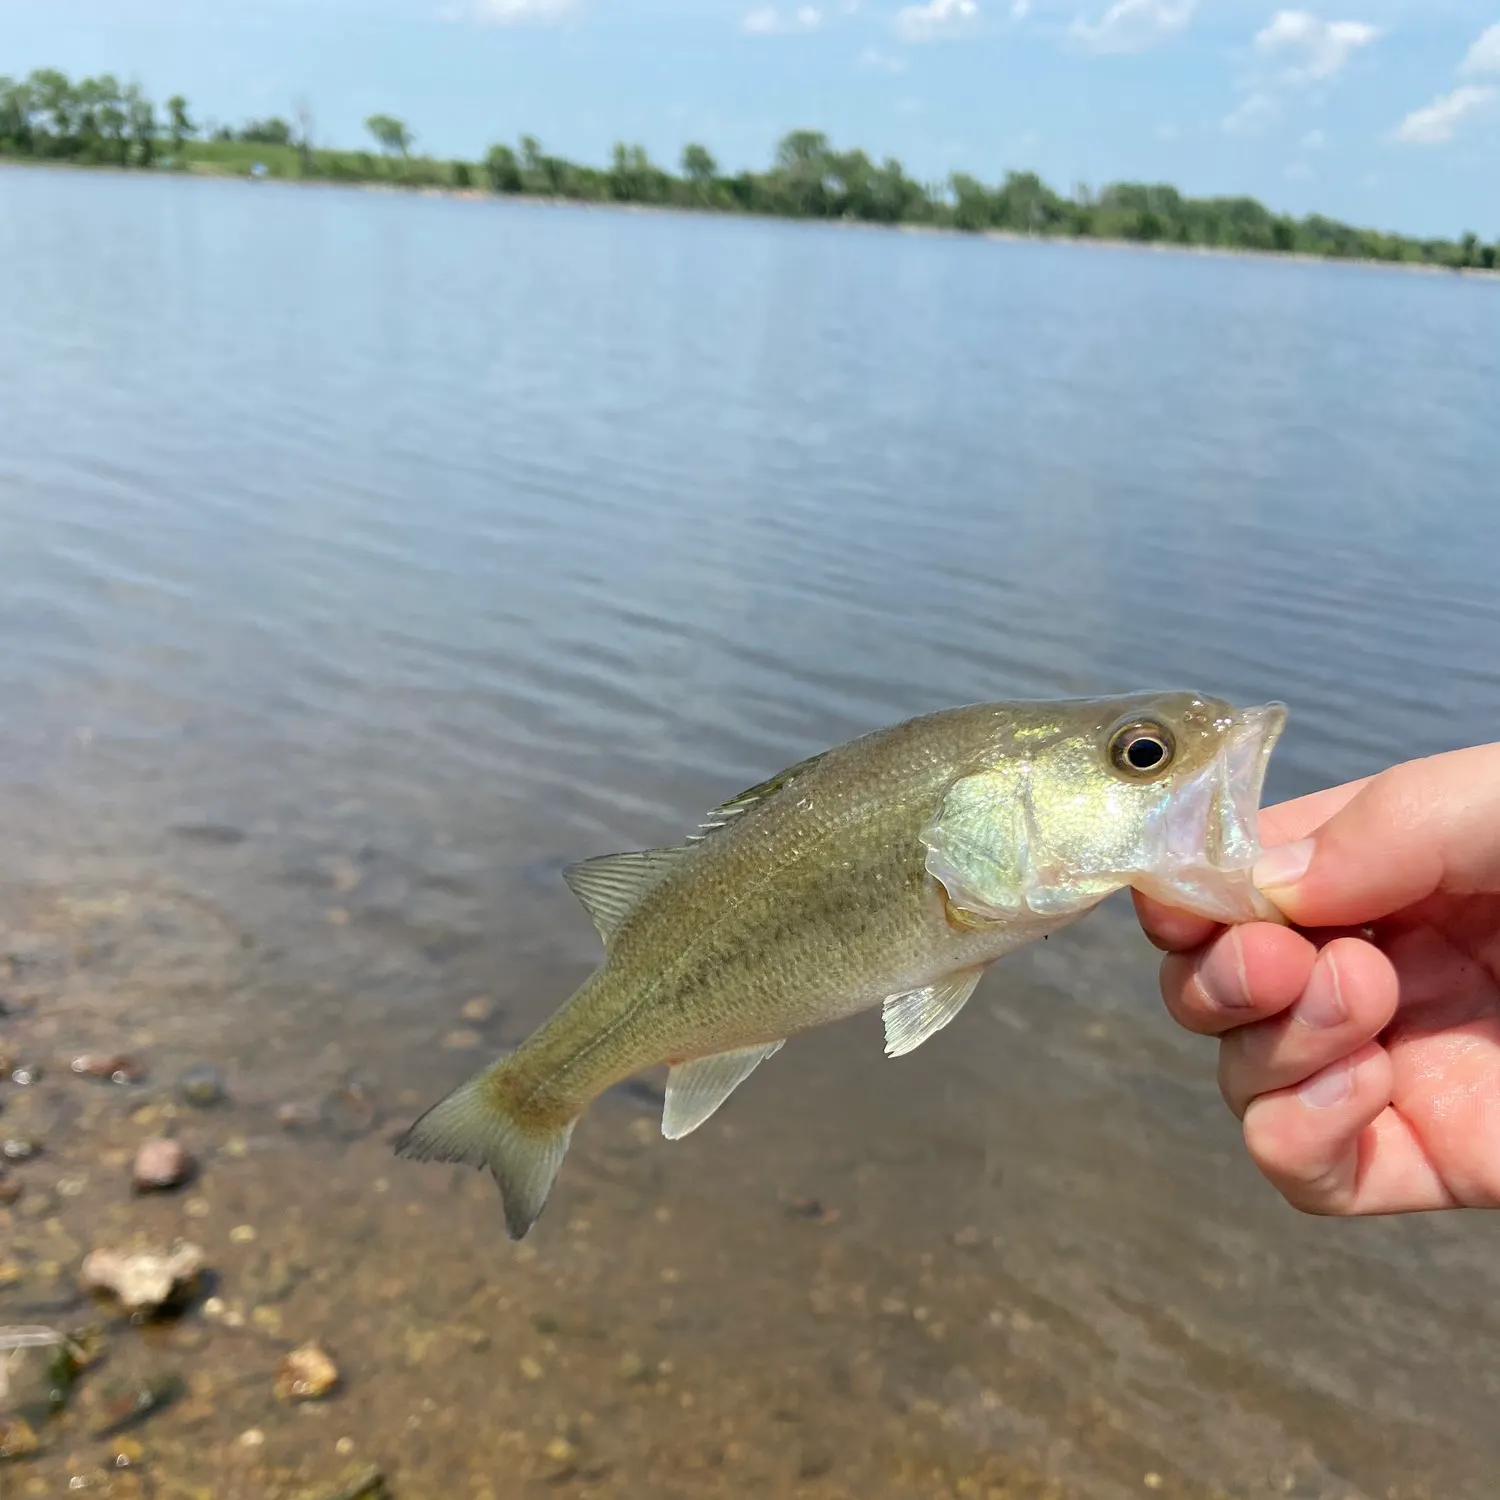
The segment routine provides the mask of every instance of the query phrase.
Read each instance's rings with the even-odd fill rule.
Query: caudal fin
[[[500,1189],[509,1238],[520,1241],[542,1213],[569,1144],[574,1122],[551,1128],[527,1128],[508,1110],[492,1070],[467,1081],[428,1110],[396,1141],[396,1155],[412,1159],[462,1163],[490,1170]]]

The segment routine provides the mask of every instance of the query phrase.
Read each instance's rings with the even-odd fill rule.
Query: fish
[[[887,1055],[904,1057],[954,1021],[993,962],[1062,929],[1126,886],[1223,923],[1284,919],[1253,884],[1262,780],[1288,711],[1277,702],[1246,709],[1188,690],[1093,698],[980,703],[935,711],[866,734],[793,765],[723,803],[678,845],[592,857],[562,873],[605,945],[603,961],[568,1000],[515,1049],[432,1105],[394,1143],[397,1156],[486,1168],[497,1180],[508,1237],[522,1240],[543,1212],[581,1114],[605,1089],[663,1063],[668,1067],[661,1133],[674,1141],[699,1128],[758,1067],[799,1033],[881,1007]]]

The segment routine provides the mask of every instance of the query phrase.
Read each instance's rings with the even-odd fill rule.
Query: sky
[[[1009,169],[1035,170],[1060,190],[1121,180],[1167,181],[1191,193],[1250,193],[1281,212],[1314,213],[1410,234],[1500,236],[1500,0],[1334,0],[1309,9],[1259,0],[597,0],[0,0],[0,73],[20,75],[39,65],[136,78],[158,99],[182,91],[197,117],[232,122],[311,104],[318,142],[352,146],[375,111],[406,119],[423,150],[478,159],[492,142],[534,133],[549,152],[603,164],[615,140],[644,144],[655,160],[675,166],[685,141],[702,141],[728,171],[768,164],[777,140],[793,127],[825,130],[836,145],[899,158],[914,176],[937,181],[956,169],[995,182]]]

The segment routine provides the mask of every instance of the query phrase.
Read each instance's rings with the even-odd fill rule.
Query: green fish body
[[[400,1155],[486,1166],[498,1179],[510,1237],[521,1239],[542,1211],[578,1116],[610,1085],[663,1062],[670,1066],[662,1128],[669,1139],[690,1133],[792,1035],[882,1005],[888,1055],[905,1054],[954,1019],[994,960],[1079,918],[1113,891],[1129,885],[1226,922],[1275,916],[1248,878],[1259,848],[1254,824],[1266,762],[1286,716],[1279,704],[1246,711],[1191,693],[1153,693],[1110,699],[982,704],[942,711],[874,732],[794,766],[716,809],[683,845],[588,860],[564,873],[605,940],[605,961],[577,992],[516,1050],[433,1106],[397,1144]]]

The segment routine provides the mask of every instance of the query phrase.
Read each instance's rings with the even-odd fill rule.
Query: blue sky
[[[1337,0],[1306,8],[1247,0],[678,0],[89,0],[0,0],[0,72],[18,74],[40,65],[135,76],[158,98],[180,88],[200,116],[233,121],[311,101],[319,140],[351,145],[376,110],[405,117],[425,150],[479,157],[489,142],[534,132],[550,151],[602,162],[616,138],[644,144],[656,158],[674,163],[684,140],[703,140],[727,168],[765,164],[779,135],[796,126],[825,129],[836,142],[899,157],[913,173],[930,179],[960,168],[992,181],[1009,168],[1033,168],[1061,189],[1125,178],[1170,181],[1192,192],[1249,192],[1274,206],[1411,232],[1500,236],[1500,0]]]

